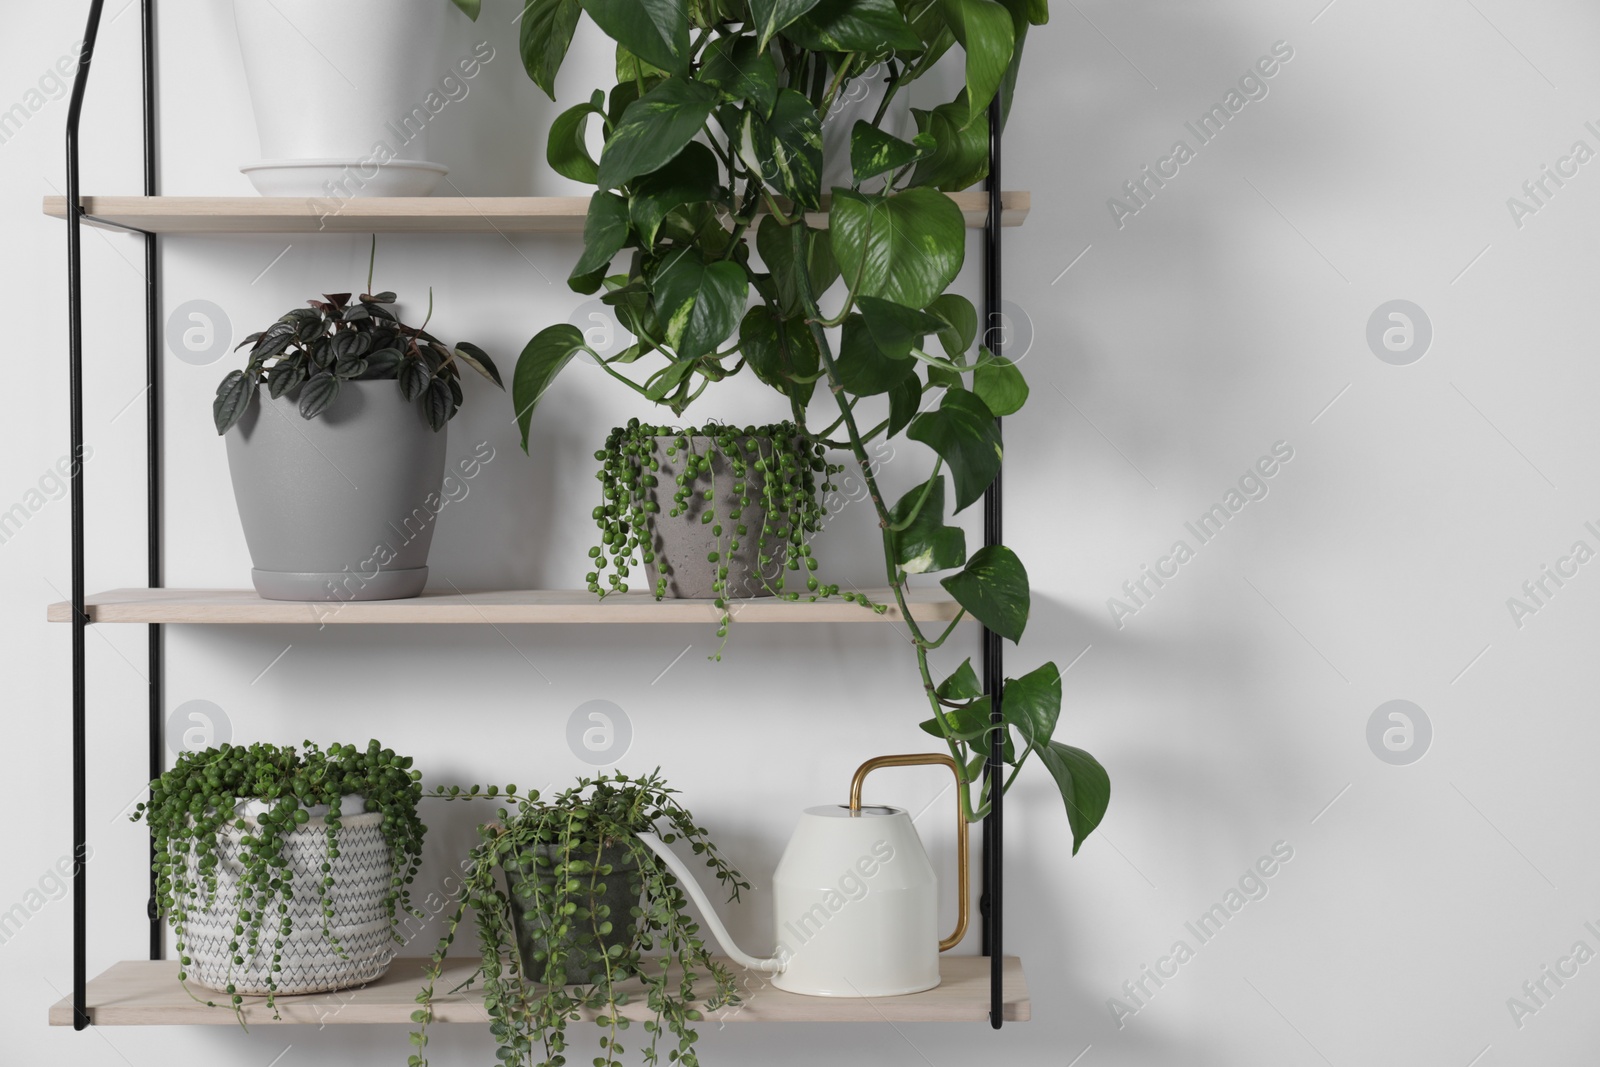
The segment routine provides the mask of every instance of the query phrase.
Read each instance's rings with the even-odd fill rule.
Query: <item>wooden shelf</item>
[[[942,985],[923,993],[873,999],[814,997],[783,992],[768,985],[763,977],[728,964],[745,982],[742,1005],[708,1013],[707,1022],[987,1022],[989,1009],[989,959],[982,956],[945,956],[941,958]],[[86,996],[91,1022],[99,1026],[173,1025],[235,1025],[235,1016],[226,1008],[208,1008],[178,984],[176,961],[121,961],[87,984]],[[383,978],[358,989],[278,999],[279,1021],[258,997],[244,1008],[247,1025],[410,1024],[422,978],[423,959],[398,959]],[[447,968],[436,987],[435,1020],[444,1023],[487,1023],[481,989],[447,994],[470,976],[476,963],[466,960]],[[1004,1019],[1016,1022],[1031,1019],[1031,1003],[1020,959],[1005,958],[1003,984]],[[72,1004],[69,996],[51,1006],[48,1020],[53,1027],[72,1025]],[[623,1016],[640,1021],[650,1017],[641,996],[620,1010]],[[197,997],[206,991],[191,985]]]
[[[612,594],[601,600],[583,590],[488,591],[453,594],[429,594],[406,600],[313,603],[267,600],[248,590],[146,589],[116,589],[85,598],[90,623],[229,624],[268,625],[279,624],[594,624],[715,623],[721,615],[710,600],[657,600],[645,593]],[[737,623],[846,623],[902,621],[902,616],[886,589],[864,590],[873,602],[891,605],[883,615],[837,596],[814,602],[758,598],[734,602],[732,611]],[[951,621],[960,607],[939,588],[911,590],[907,601],[918,621]],[[70,602],[51,603],[47,615],[50,622],[71,622]]]
[[[424,197],[360,198],[336,201],[286,197],[184,197],[86,196],[81,199],[86,224],[103,228],[169,234],[398,233],[582,233],[589,201],[587,197]],[[983,226],[988,195],[980,190],[948,194],[962,210],[969,228]],[[1003,192],[1003,225],[1020,226],[1031,208],[1031,194],[1026,191]],[[65,219],[68,208],[64,197],[52,196],[44,198],[44,214]],[[809,217],[814,224],[826,223],[825,213]]]

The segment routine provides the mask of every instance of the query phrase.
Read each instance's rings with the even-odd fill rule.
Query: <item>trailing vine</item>
[[[651,593],[659,600],[667,594],[671,563],[659,557],[651,532],[665,505],[668,519],[695,519],[709,528],[714,542],[706,561],[712,565],[714,604],[722,613],[716,634],[725,641],[731,621],[730,601],[757,588],[782,599],[813,601],[840,593],[838,586],[820,582],[810,539],[823,525],[828,514],[820,495],[837,488],[830,479],[843,468],[826,460],[826,449],[791,422],[740,428],[714,424],[684,430],[632,421],[613,430],[596,454],[602,501],[593,511],[601,542],[588,551],[595,568],[585,576],[588,589],[600,596],[628,592],[632,568],[640,563],[658,573]],[[725,515],[717,510],[724,488],[737,499]],[[804,573],[805,594],[794,588],[789,575]],[[669,487],[659,484],[664,468],[677,471]],[[730,481],[718,485],[718,467]],[[753,544],[755,567],[747,570]]]
[[[425,829],[415,809],[423,791],[410,757],[402,757],[373,740],[364,749],[334,743],[325,751],[307,740],[300,749],[257,743],[248,747],[229,745],[181,754],[173,767],[151,784],[151,799],[138,805],[130,819],[148,823],[153,839],[158,908],[174,930],[180,962],[179,978],[186,990],[190,958],[185,952],[189,918],[215,903],[219,889],[219,841],[223,835],[238,834],[238,858],[243,868],[230,950],[235,967],[269,948],[272,956],[267,1005],[275,1010],[279,957],[293,928],[294,889],[284,851],[289,836],[311,825],[311,807],[328,806],[322,817],[330,860],[337,858],[342,815],[341,800],[354,794],[364,798],[366,811],[383,813],[381,832],[389,849],[392,875],[382,906],[392,924],[398,911],[414,914],[408,889],[417,871]],[[342,954],[330,925],[334,913],[332,865],[324,864],[318,899],[324,937]],[[224,990],[242,1023],[243,999],[231,981]],[[238,810],[244,801],[265,801],[268,809],[248,818]]]
[[[445,931],[427,964],[414,1021],[410,1067],[424,1067],[437,987],[467,908],[474,911],[481,955],[479,967],[462,987],[480,980],[500,1063],[560,1067],[565,1063],[567,1023],[589,1012],[602,1032],[596,1067],[619,1067],[625,1048],[621,1039],[632,1023],[621,1010],[641,997],[654,1018],[645,1022],[644,1061],[659,1063],[661,1039],[670,1033],[668,1062],[697,1067],[695,1023],[705,1011],[739,1003],[734,976],[711,956],[676,879],[635,834],[654,831],[666,842],[685,839],[736,900],[749,883],[724,859],[657,771],[645,776],[613,775],[587,779],[544,802],[536,791],[518,797],[515,787],[462,790],[455,786],[430,795],[444,799],[503,799],[516,802],[515,810],[500,808],[497,822],[482,825],[454,909],[445,915]],[[608,880],[627,878],[629,897],[639,902],[622,916],[602,902]],[[525,960],[516,936],[518,919],[539,931]]]

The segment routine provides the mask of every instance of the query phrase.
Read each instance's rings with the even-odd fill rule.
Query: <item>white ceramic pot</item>
[[[349,988],[372,981],[386,972],[395,955],[391,923],[383,903],[393,878],[389,849],[382,833],[383,813],[364,813],[361,796],[342,798],[338,856],[330,860],[325,827],[319,818],[329,810],[326,806],[311,808],[312,821],[287,836],[283,853],[296,898],[289,909],[293,928],[279,951],[281,968],[271,982],[274,933],[269,923],[256,953],[239,952],[245,962],[235,963],[232,949],[243,869],[241,839],[247,832],[228,827],[218,832],[216,894],[189,902],[184,932],[184,954],[190,957],[189,978],[199,985],[223,992],[231,985],[240,995],[264,995],[275,987],[278,995],[295,995]],[[330,892],[333,915],[324,918],[319,900],[325,862],[335,883]],[[248,801],[236,809],[251,823],[266,805]],[[189,859],[190,878],[200,877],[193,853]]]
[[[233,0],[237,28],[263,159],[241,168],[264,195],[323,197],[426,195],[446,173],[445,167],[427,161],[427,127],[434,117],[425,104],[430,85],[442,74],[436,53],[447,0]]]

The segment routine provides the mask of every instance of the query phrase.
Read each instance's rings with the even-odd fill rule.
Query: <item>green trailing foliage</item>
[[[219,834],[242,833],[238,858],[241,865],[234,938],[229,947],[237,966],[267,950],[275,956],[269,983],[276,983],[277,956],[294,927],[290,906],[295,891],[283,874],[288,864],[283,851],[288,836],[317,819],[325,828],[330,857],[337,857],[341,817],[362,813],[341,811],[342,797],[360,795],[367,811],[383,813],[381,831],[390,851],[392,877],[383,905],[392,925],[398,912],[423,917],[411,905],[409,891],[418,867],[425,829],[416,809],[423,791],[410,757],[401,757],[373,740],[363,749],[335,743],[325,750],[307,740],[300,749],[263,744],[229,745],[181,754],[173,767],[151,783],[151,799],[138,805],[130,819],[147,823],[152,836],[157,908],[173,928],[180,963],[179,982],[187,982],[186,932],[191,915],[209,906],[218,897]],[[335,949],[340,949],[329,925],[337,886],[330,873],[319,885],[323,932]],[[246,801],[263,801],[267,810],[247,819],[238,809]],[[243,997],[228,985],[228,1002],[242,1022]],[[308,809],[328,805],[328,814],[313,817]],[[275,1010],[276,996],[269,991],[266,1004]]]
[[[735,978],[709,951],[676,878],[636,834],[650,831],[669,844],[682,838],[736,900],[748,884],[723,857],[657,771],[641,778],[620,774],[587,779],[545,801],[535,792],[519,797],[515,786],[440,790],[431,795],[444,799],[503,799],[496,821],[480,826],[453,909],[444,914],[445,932],[429,960],[413,1021],[411,1067],[424,1067],[437,986],[468,908],[474,913],[482,962],[468,983],[481,983],[500,1064],[563,1067],[569,1023],[588,1011],[601,1032],[596,1067],[620,1067],[631,1022],[621,1014],[623,1006],[642,1001],[654,1018],[643,1023],[642,1059],[658,1064],[664,1044],[667,1062],[697,1067],[695,1024],[709,1011],[740,1003]],[[604,902],[607,885],[625,879],[628,899],[638,902],[623,915]],[[540,931],[524,960],[517,938],[517,922]]]
[[[907,594],[910,575],[936,575],[967,615],[1014,643],[1024,634],[1031,600],[1024,562],[1002,545],[968,553],[964,534],[946,519],[980,500],[1001,469],[1005,447],[995,419],[1024,412],[1029,390],[1022,368],[990,349],[971,301],[948,290],[965,265],[966,221],[948,195],[986,177],[991,115],[1010,113],[1028,29],[1049,19],[1045,0],[535,0],[524,16],[565,25],[580,7],[617,45],[617,83],[561,114],[551,126],[547,155],[560,174],[596,185],[572,287],[601,297],[637,341],[621,351],[600,355],[571,324],[552,325],[531,339],[518,362],[511,389],[525,448],[533,411],[566,365],[581,352],[626,387],[680,416],[712,384],[747,369],[788,401],[797,435],[814,446],[847,452],[862,472],[880,526],[888,595],[905,618],[930,715],[925,724],[962,766],[962,811],[973,820],[990,810],[992,787],[1007,786],[1030,758],[1044,764],[1060,791],[1077,848],[1107,810],[1110,780],[1090,755],[1053,740],[1062,701],[1054,663],[1006,684],[1000,722],[990,722],[996,701],[961,678],[935,678],[930,660],[956,627],[935,631],[913,617]],[[850,184],[822,189],[822,127],[868,77],[881,82],[884,98],[875,115],[850,128]],[[947,53],[959,52],[965,77],[955,98],[914,111],[918,131],[909,140],[884,126],[889,103]],[[898,503],[880,494],[872,455],[882,441],[918,441],[933,452],[933,469]],[[534,81],[549,92],[571,33],[524,56]],[[597,515],[625,549],[636,538],[637,516]],[[997,733],[1006,767],[980,773]],[[596,159],[584,135],[597,124],[604,145]]]

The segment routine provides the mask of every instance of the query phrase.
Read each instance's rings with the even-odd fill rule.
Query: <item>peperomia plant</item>
[[[928,658],[955,632],[956,622],[935,633],[913,618],[906,596],[910,576],[952,571],[941,583],[968,614],[1013,643],[1021,639],[1031,605],[1027,573],[1013,550],[996,544],[968,554],[963,531],[945,519],[979,501],[1000,470],[1004,450],[996,419],[1021,410],[1029,390],[1017,367],[979,342],[977,310],[966,297],[947,291],[964,266],[965,218],[947,194],[987,176],[990,118],[1003,122],[1015,89],[1026,32],[1048,18],[1047,0],[532,0],[522,14],[523,56],[529,74],[548,94],[582,12],[616,43],[616,84],[555,118],[546,155],[557,173],[595,185],[571,287],[602,296],[637,342],[603,356],[570,323],[550,326],[530,340],[516,367],[511,390],[526,449],[531,412],[562,368],[581,352],[636,392],[681,414],[708,386],[745,368],[788,399],[799,431],[816,444],[848,451],[862,472],[879,523],[889,595],[906,619],[930,716],[922,725],[945,742],[963,770],[962,811],[974,821],[991,809],[991,778],[1008,784],[1035,754],[1060,787],[1077,849],[1102,818],[1109,800],[1109,776],[1091,755],[1053,739],[1062,699],[1059,671],[1053,662],[1004,685],[1005,774],[981,774],[992,736],[990,702],[969,662],[936,680]],[[867,77],[881,80],[882,95],[873,119],[856,121],[850,132],[850,183],[823,190],[823,126],[841,99]],[[913,113],[920,131],[909,141],[885,127],[890,102],[954,48],[964,56],[965,84],[954,99]],[[935,454],[930,475],[898,502],[883,498],[868,446],[902,434]],[[589,154],[585,134],[598,121],[605,137],[598,161]],[[630,369],[648,356],[657,368],[642,376]],[[626,252],[626,270],[611,273],[618,254]]]
[[[481,978],[499,1062],[557,1067],[565,1063],[567,1023],[588,1010],[602,1031],[597,1067],[617,1067],[625,1050],[620,1038],[631,1024],[620,1008],[641,998],[653,1018],[645,1022],[644,1060],[656,1064],[660,1040],[670,1032],[668,1061],[695,1067],[695,1023],[708,1010],[739,1003],[734,976],[710,954],[675,877],[635,835],[648,830],[669,843],[682,837],[736,899],[749,884],[724,859],[658,772],[636,778],[620,774],[587,779],[544,802],[536,791],[520,798],[515,786],[440,790],[431,795],[447,799],[503,799],[516,808],[500,808],[496,822],[481,826],[454,909],[445,915],[446,930],[428,964],[413,1021],[411,1067],[423,1067],[437,984],[468,906],[475,912],[481,962],[472,979]]]
[[[224,434],[245,414],[263,382],[274,400],[298,388],[297,410],[304,419],[317,418],[336,400],[344,381],[396,380],[403,398],[417,404],[436,433],[453,418],[463,399],[458,364],[466,364],[502,389],[500,374],[488,354],[471,342],[459,342],[451,349],[425,330],[433,310],[430,290],[428,317],[420,328],[404,325],[390,308],[398,299],[393,292],[370,293],[372,278],[369,264],[368,292],[353,300],[349,293],[328,294],[282,316],[269,329],[249,335],[238,347],[252,346],[246,369],[230,371],[219,384],[212,408],[218,435]]]

